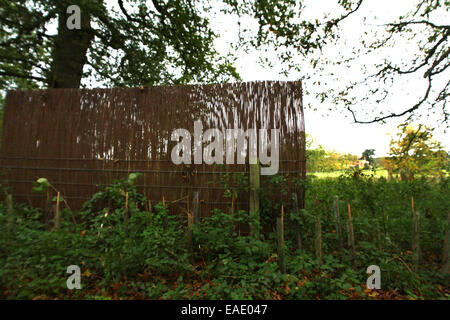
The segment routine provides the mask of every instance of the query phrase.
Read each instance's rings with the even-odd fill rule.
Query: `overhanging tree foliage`
[[[283,72],[287,75],[294,70],[300,72],[305,79],[310,79],[308,89],[322,103],[329,103],[329,109],[344,107],[356,123],[366,123],[383,122],[389,118],[406,117],[408,121],[422,108],[428,106],[431,113],[440,113],[444,122],[449,120],[448,104],[450,79],[448,69],[450,62],[450,50],[449,41],[450,29],[449,20],[450,0],[417,0],[413,2],[402,3],[404,14],[386,23],[377,23],[379,17],[374,17],[369,24],[367,14],[376,15],[376,3],[362,0],[336,0],[336,11],[324,10],[325,17],[312,16],[302,20],[303,6],[293,1],[276,1],[268,10],[276,13],[273,19],[265,20],[257,16],[259,23],[257,37],[251,37],[248,32],[243,34],[244,42],[252,46],[263,46],[274,49],[282,63]],[[388,104],[393,96],[402,98],[403,105],[399,106]],[[408,87],[411,81],[419,82],[423,85],[420,92],[415,88]],[[405,93],[399,92],[399,83],[405,83]],[[416,96],[411,102],[404,99],[405,95]],[[344,81],[343,75],[351,73],[353,78]],[[371,13],[367,9],[370,5],[374,5],[375,12]],[[236,4],[238,8],[244,7],[237,1],[228,1]],[[304,62],[309,62],[310,70],[306,71]],[[307,5],[313,5],[312,1],[302,1]],[[263,59],[270,66],[272,61]],[[257,1],[257,3],[265,3],[270,1]],[[317,99],[313,102],[317,106]]]
[[[267,20],[257,15],[259,26],[256,37],[252,37],[248,30],[244,29],[243,43],[251,46],[273,48],[278,55],[286,75],[295,70],[301,72],[304,78],[312,80],[311,90],[322,103],[327,102],[333,106],[342,106],[348,110],[355,123],[366,123],[383,122],[389,118],[406,117],[409,122],[419,109],[428,106],[431,113],[440,113],[444,122],[448,122],[449,118],[448,104],[450,79],[448,69],[450,65],[450,49],[449,42],[450,28],[449,22],[450,0],[418,0],[404,4],[404,14],[386,23],[376,24],[377,16],[373,25],[367,22],[363,12],[369,5],[369,1],[359,0],[336,0],[336,11],[325,10],[325,17],[312,16],[305,20],[301,15],[304,9],[302,4],[311,6],[312,2],[304,1],[300,4],[295,1],[276,1],[264,9],[273,13]],[[388,98],[404,96],[395,85],[401,82],[406,83],[406,95],[416,95],[416,100],[405,102],[400,106],[391,105]],[[344,33],[355,35],[350,40],[354,41],[359,28],[363,29],[362,35],[353,46],[341,38]],[[424,85],[419,95],[416,89],[407,88],[411,81],[419,81]],[[240,1],[227,1],[235,5],[235,12],[248,13]],[[358,76],[346,82],[343,81],[343,74],[348,73],[350,68],[354,68],[352,74]],[[310,61],[311,70],[306,73],[303,61]],[[268,3],[272,1],[255,1],[259,4]],[[272,61],[262,59],[270,66]],[[392,57],[394,51],[398,57]],[[365,109],[358,109],[362,104]]]
[[[351,49],[351,54],[347,48],[351,44],[339,43],[339,32],[335,39],[340,51],[337,59],[315,56],[310,60],[320,78],[313,83],[320,88],[316,92],[321,101],[339,105],[348,110],[355,123],[382,123],[391,118],[402,118],[409,121],[418,116],[418,112],[428,107],[428,114],[436,114],[443,122],[448,124],[449,118],[448,102],[449,97],[450,74],[448,70],[450,63],[450,45],[449,41],[450,29],[449,20],[450,0],[417,0],[414,5],[405,3],[404,14],[387,23],[375,24],[365,23],[366,17],[362,16],[361,28],[365,28],[361,37]],[[368,1],[354,1],[353,8],[360,11]],[[342,74],[349,73],[359,76],[345,82],[342,79]],[[392,97],[401,97],[401,105],[392,105]],[[412,82],[420,84],[420,89],[410,87]],[[322,75],[329,76],[329,81],[323,81]],[[405,93],[398,90],[401,82]],[[409,96],[415,97],[410,101],[406,101]],[[352,28],[350,23],[347,28]]]
[[[349,14],[345,13],[325,23],[315,26],[312,22],[298,20],[303,8],[299,2],[293,0],[257,1],[211,0],[198,1],[178,0],[120,0],[108,2],[101,0],[21,0],[13,2],[1,0],[0,21],[2,28],[0,34],[0,73],[2,77],[0,88],[18,87],[22,88],[37,87],[79,87],[82,80],[89,76],[108,85],[117,86],[128,86],[199,82],[223,81],[240,77],[232,65],[233,57],[221,55],[214,48],[215,33],[211,29],[207,15],[213,14],[211,6],[218,6],[223,13],[253,20],[258,24],[257,30],[243,30],[237,45],[257,47],[268,45],[284,46],[292,45],[306,56],[311,50],[323,46],[337,24]],[[81,30],[69,30],[66,26],[68,5],[78,5],[81,9]],[[52,23],[57,25],[57,35],[50,32]],[[338,2],[347,10],[347,0]],[[318,27],[323,31],[319,36]]]
[[[434,22],[437,13],[449,17],[450,1],[428,0],[417,1],[416,7],[411,11],[407,12],[396,20],[383,26],[385,30],[384,35],[375,37],[374,41],[363,43],[364,49],[357,54],[373,53],[383,48],[396,46],[397,50],[403,50],[398,44],[399,38],[408,39],[416,39],[414,43],[415,49],[411,52],[404,47],[405,58],[398,61],[392,61],[387,57],[381,62],[375,65],[374,71],[368,73],[362,81],[349,84],[346,90],[352,90],[359,84],[366,84],[370,86],[369,96],[375,97],[374,102],[378,104],[383,102],[390,93],[390,87],[402,77],[423,77],[426,81],[421,95],[414,104],[403,107],[402,111],[394,112],[388,110],[382,111],[372,119],[362,120],[358,118],[353,105],[346,103],[356,123],[366,123],[379,122],[389,118],[406,116],[410,119],[414,112],[422,106],[427,105],[433,109],[440,108],[443,116],[443,120],[447,122],[449,118],[449,112],[448,108],[450,77],[447,69],[450,65],[450,45],[449,41],[450,27],[448,18],[445,24]],[[380,88],[380,83],[387,84]]]
[[[102,0],[41,0],[35,1],[21,0],[17,1],[1,0],[0,21],[2,26],[0,36],[0,74],[2,78],[0,85],[3,89],[13,85],[21,87],[79,87],[81,79],[92,75],[98,80],[114,86],[126,86],[149,85],[168,83],[205,82],[239,77],[227,57],[221,56],[214,49],[213,42],[215,35],[211,30],[207,19],[202,16],[199,8],[193,5],[192,1],[182,0],[157,1],[119,0],[115,3],[118,10]],[[69,5],[78,5],[81,10],[81,29],[69,30],[65,24],[70,14],[66,12]],[[57,23],[57,34],[50,33],[52,24]]]

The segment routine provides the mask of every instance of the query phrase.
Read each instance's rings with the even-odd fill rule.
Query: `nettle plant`
[[[147,200],[145,196],[138,192],[135,182],[143,173],[130,173],[128,177],[115,180],[109,185],[101,185],[100,188],[102,190],[96,193],[87,201],[82,205],[82,214],[89,220],[93,219],[97,220],[108,215],[125,217],[125,214],[131,215],[134,212],[144,210],[146,206]]]
[[[224,188],[224,192],[223,196],[228,199],[232,200],[234,203],[238,199],[245,193],[249,192],[249,182],[248,177],[245,173],[239,172],[225,172],[219,182]],[[219,167],[225,168],[225,165],[221,164],[216,165]],[[214,181],[210,181],[206,183],[215,183]]]
[[[182,273],[191,269],[188,259],[188,253],[185,247],[186,239],[186,233],[180,217],[176,215],[171,215],[166,205],[160,202],[153,206],[151,212],[146,210],[147,198],[138,191],[135,181],[142,175],[138,173],[131,173],[128,177],[113,181],[110,185],[102,186],[102,190],[92,196],[92,198],[84,203],[82,213],[85,224],[90,233],[94,235],[94,243],[100,254],[99,259],[105,282],[108,283],[112,280],[117,281],[124,275],[136,274],[140,272],[148,272],[162,274],[168,274],[178,272]]]
[[[73,223],[75,225],[77,224],[75,219],[74,214],[67,202],[60,191],[54,186],[49,182],[47,178],[42,177],[34,181],[32,191],[45,195],[46,199],[46,208],[44,212],[44,218],[46,227],[48,227],[47,223],[49,218],[52,217],[55,219],[55,228],[59,227],[61,216],[63,220],[62,223],[64,223],[64,217],[70,216]],[[51,191],[56,192],[56,196],[51,197]],[[62,203],[65,207],[60,207]]]
[[[59,193],[61,192],[57,189],[49,182],[47,178],[42,177],[33,182],[33,186],[32,191],[43,194],[45,194],[47,198],[47,201],[51,201],[56,202],[58,197],[54,196],[54,197],[50,199],[50,192],[52,189],[55,193]],[[59,201],[64,203],[69,210],[71,210],[69,206],[64,198],[65,197],[60,196]]]
[[[281,212],[281,206],[284,206],[286,209],[286,204],[283,198],[287,193],[288,182],[286,177],[278,174],[271,176],[264,182],[263,187],[259,190],[261,202],[260,212],[261,222],[265,228],[269,227],[269,230],[273,230],[276,226],[276,218],[280,216]]]

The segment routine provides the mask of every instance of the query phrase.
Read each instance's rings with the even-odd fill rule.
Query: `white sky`
[[[390,134],[395,134],[397,125],[401,123],[401,119],[390,120],[385,124],[354,124],[349,111],[339,110],[328,111],[329,105],[320,103],[313,95],[307,95],[303,97],[305,108],[305,120],[306,132],[312,135],[317,141],[328,149],[334,149],[339,152],[360,155],[365,149],[372,148],[376,150],[376,156],[386,156],[389,150]],[[363,20],[368,24],[380,24],[390,21],[412,9],[417,1],[406,0],[398,1],[386,0],[366,1],[355,15],[348,18],[342,26],[341,30],[343,39],[349,42],[357,41],[360,33],[364,29]],[[274,54],[267,53],[275,63],[275,67],[271,69],[258,65],[258,52],[246,54],[242,52],[238,56],[236,64],[237,69],[244,81],[261,80],[295,80],[300,78],[301,74],[292,71],[287,77],[279,74],[281,67]],[[393,88],[394,95],[388,100],[388,108],[397,107],[399,111],[411,105],[423,93],[423,83],[420,79],[408,80],[404,83]],[[235,41],[238,28],[235,20],[220,15],[212,21],[213,28],[220,34],[220,38],[216,41],[216,46],[220,52],[226,52],[229,48],[229,43]],[[318,1],[306,0],[305,4],[312,5],[305,10],[306,18],[310,15],[315,17],[322,12],[332,10],[336,0],[324,0]],[[450,148],[450,133],[445,133],[444,128],[435,128],[435,138],[443,143],[448,151]],[[409,47],[400,45],[390,52],[393,59],[401,57]],[[330,48],[323,53],[332,56],[338,51],[346,48],[342,43],[339,48]],[[356,69],[345,75],[347,79],[359,76],[360,70]],[[438,17],[439,23],[448,24],[450,17]],[[435,121],[423,118],[419,120],[425,124],[436,125]],[[303,83],[304,87],[311,89],[312,81]],[[314,104],[315,111],[306,107],[308,103]],[[368,58],[362,63],[369,65],[372,61]],[[361,106],[360,111],[371,106]],[[247,22],[241,20],[241,24]]]

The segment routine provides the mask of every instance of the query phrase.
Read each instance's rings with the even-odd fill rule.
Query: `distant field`
[[[317,178],[336,178],[347,173],[344,169],[339,171],[327,172],[308,172],[307,175],[319,177]],[[378,169],[374,172],[373,170],[364,170],[362,171],[364,175],[373,175],[373,173],[376,178],[380,178],[382,177],[386,178],[388,177],[388,173],[386,169]],[[444,176],[450,176],[450,172],[446,171],[444,171]],[[394,178],[395,177],[399,175],[393,174]]]
[[[320,172],[308,173],[308,175],[313,175],[319,178],[336,178],[346,173],[344,170],[340,170],[342,171],[324,172]],[[387,178],[388,174],[386,169],[379,169],[375,171],[375,177],[379,178],[382,177]],[[370,175],[374,174],[374,170],[364,170],[362,171],[364,175]]]

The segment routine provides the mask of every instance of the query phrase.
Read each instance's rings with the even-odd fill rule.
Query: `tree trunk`
[[[83,5],[83,1],[75,0],[68,3],[63,3],[59,6],[58,29],[58,33],[55,40],[54,48],[52,54],[52,61],[50,73],[50,86],[54,88],[79,88],[83,73],[83,68],[87,60],[87,52],[90,46],[93,35],[90,25],[90,14],[86,4]],[[67,20],[72,15],[67,13],[67,7],[72,4],[80,6],[81,28],[69,30],[67,26]]]

